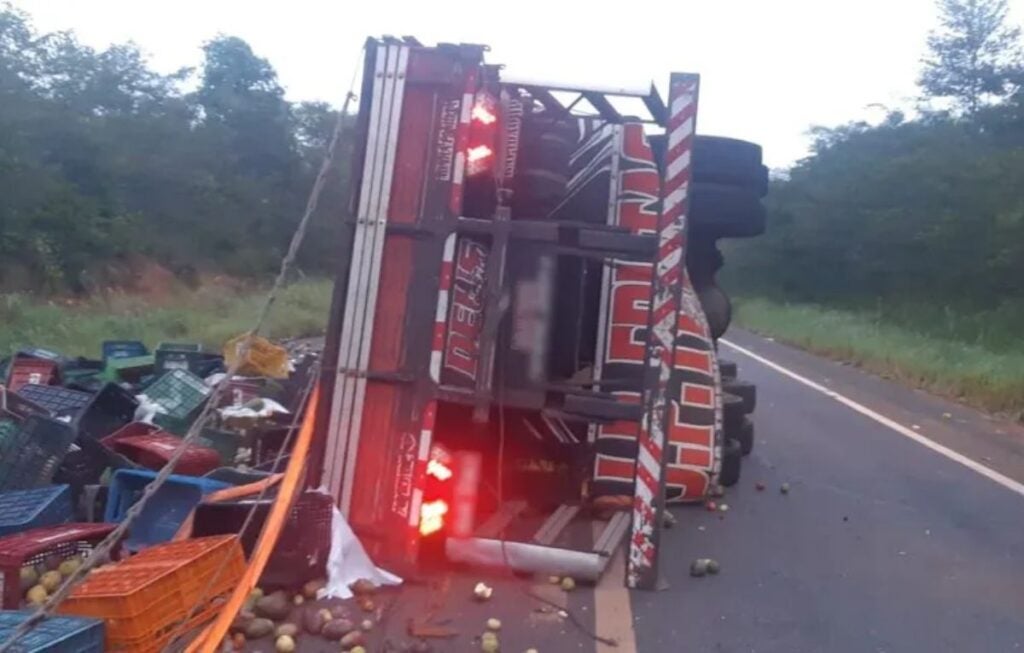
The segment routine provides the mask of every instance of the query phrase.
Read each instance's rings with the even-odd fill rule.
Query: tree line
[[[71,32],[38,33],[25,13],[0,3],[0,291],[88,292],[127,275],[143,260],[157,262],[187,281],[208,270],[254,278],[274,271],[302,210],[337,116],[326,102],[287,102],[273,67],[240,38],[222,35],[204,44],[201,67],[164,74],[153,71],[136,45],[121,43],[100,51],[81,44]],[[336,221],[318,220],[303,252],[301,263],[307,270],[328,267]],[[334,183],[320,203],[324,212],[337,210],[342,199],[342,184]]]
[[[856,122],[835,128],[815,128],[811,155],[774,179],[769,197],[769,228],[764,237],[729,245],[728,281],[742,292],[769,294],[783,299],[839,305],[927,304],[971,311],[992,310],[1024,300],[1024,82],[1019,30],[1008,24],[1006,0],[940,0],[940,27],[931,33],[919,81],[922,96],[919,105],[908,112],[893,110],[879,123]]]

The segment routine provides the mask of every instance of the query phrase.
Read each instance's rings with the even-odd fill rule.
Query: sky
[[[664,89],[670,71],[701,73],[698,132],[747,139],[763,144],[767,165],[784,168],[807,154],[809,127],[816,125],[832,126],[856,119],[879,120],[888,108],[912,108],[927,33],[937,22],[933,0],[664,0],[616,1],[522,0],[498,4],[472,0],[211,0],[15,0],[11,3],[29,13],[40,31],[73,29],[84,43],[97,48],[130,40],[138,44],[162,73],[201,63],[200,44],[218,34],[239,35],[274,66],[290,100],[324,100],[340,105],[356,70],[363,41],[368,35],[413,35],[423,42],[470,42],[491,45],[488,62],[506,64],[509,73],[552,81],[609,86],[642,86],[654,80]],[[1024,0],[1011,0],[1014,16],[1024,16]]]

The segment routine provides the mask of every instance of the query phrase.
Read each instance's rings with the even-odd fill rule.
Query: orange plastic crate
[[[126,647],[110,650],[140,650],[141,642],[155,642],[168,637],[176,631],[184,631],[212,615],[221,599],[236,586],[245,570],[245,562],[237,536],[220,536],[153,547],[130,559],[95,572],[61,605],[60,612],[103,619],[107,626],[107,639],[109,648],[117,643]],[[187,625],[181,626],[197,603],[201,604]],[[215,581],[210,581],[223,563],[223,568]]]
[[[232,590],[245,571],[246,563],[238,535],[224,535],[190,539],[153,546],[121,563],[127,566],[172,565],[176,567],[185,596],[191,597],[193,603],[201,599],[205,602]]]

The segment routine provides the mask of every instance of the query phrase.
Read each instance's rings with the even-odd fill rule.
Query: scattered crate
[[[51,416],[50,412],[46,409],[40,406],[19,394],[8,390],[5,386],[0,386],[0,410],[5,410],[20,418],[24,418],[31,415]]]
[[[34,528],[64,523],[70,521],[72,514],[72,508],[70,488],[66,485],[56,485],[40,488],[0,492],[0,537]]]
[[[21,419],[10,413],[0,413],[0,491],[41,487],[50,483],[75,437],[73,429],[64,422],[36,415]]]
[[[101,343],[102,358],[105,364],[112,359],[123,358],[130,358],[144,356],[149,353],[144,343],[136,340],[108,340]]]
[[[222,430],[206,426],[201,432],[199,442],[202,446],[214,449],[220,457],[221,464],[230,466],[235,464],[239,448],[246,440],[245,436],[233,431]]]
[[[143,355],[142,356],[124,357],[113,358],[108,360],[102,375],[105,380],[112,382],[121,382],[138,383],[143,377],[152,373],[154,369],[154,355]]]
[[[290,510],[278,541],[261,578],[261,584],[270,587],[291,587],[323,575],[329,549],[333,503],[330,496],[317,492],[305,492],[298,497]],[[240,532],[249,511],[255,509],[254,517],[248,529],[240,535],[243,549],[249,556],[253,550],[274,499],[202,503],[196,508],[193,525],[193,535],[199,536]]]
[[[130,535],[123,545],[131,551],[136,551],[149,546],[170,540],[195,506],[199,504],[204,495],[229,486],[225,483],[213,480],[176,475],[171,475],[159,490],[154,494],[133,524]],[[156,477],[156,472],[145,470],[122,470],[113,473],[104,520],[108,522],[120,522],[129,508],[134,504],[144,489]]]
[[[185,433],[200,411],[211,390],[198,376],[186,370],[171,370],[151,383],[145,390],[145,396],[160,406],[165,411],[155,416],[154,421],[166,430],[179,434]]]
[[[27,385],[51,385],[57,383],[60,377],[59,367],[55,361],[27,356],[15,356],[11,362],[7,376],[7,385],[12,391],[16,392]]]
[[[16,609],[20,607],[23,593],[20,581],[21,570],[27,566],[46,565],[54,569],[61,561],[77,556],[85,557],[92,553],[96,545],[109,535],[115,528],[112,524],[94,524],[72,523],[32,529],[0,539],[0,585],[2,589],[0,606],[4,609]],[[120,551],[116,546],[111,556],[116,558]]]
[[[104,624],[101,620],[79,617],[54,616],[47,618],[33,627],[31,631],[19,639],[12,649],[13,653],[102,653],[104,649]],[[32,613],[28,611],[0,611],[0,642],[5,642]]]
[[[188,342],[169,342],[163,341],[158,344],[156,351],[164,350],[187,351],[197,352],[202,351],[202,346],[200,343]]]
[[[75,421],[79,437],[99,440],[109,435],[125,425],[133,421],[138,406],[138,402],[132,393],[113,383],[108,383],[97,393],[90,397],[89,401],[80,411]]]
[[[20,396],[41,407],[48,411],[51,415],[59,417],[74,416],[92,400],[93,395],[89,393],[55,386],[37,385],[25,385],[17,392]]]
[[[107,626],[107,650],[140,653],[163,650],[175,632],[183,633],[211,618],[240,580],[245,568],[245,563],[237,537],[199,543],[185,542],[189,547],[174,548],[150,559],[133,559],[95,571],[80,585],[59,608],[62,613],[80,615],[103,619]],[[209,585],[208,599],[195,608],[197,600]],[[194,617],[185,620],[194,610]],[[214,578],[217,568],[221,572]]]
[[[111,449],[146,468],[158,471],[168,463],[177,448],[181,445],[182,438],[160,431],[129,437],[121,437],[108,445]],[[220,466],[220,455],[215,449],[190,443],[178,461],[174,471],[184,475],[201,476]]]

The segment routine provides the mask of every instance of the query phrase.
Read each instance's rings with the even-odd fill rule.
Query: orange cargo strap
[[[276,499],[267,518],[259,540],[252,554],[248,567],[228,602],[219,612],[216,621],[204,630],[187,648],[187,653],[215,653],[245,601],[260,578],[277,540],[302,476],[313,434],[319,394],[319,386],[315,386],[311,395],[306,412]]]

